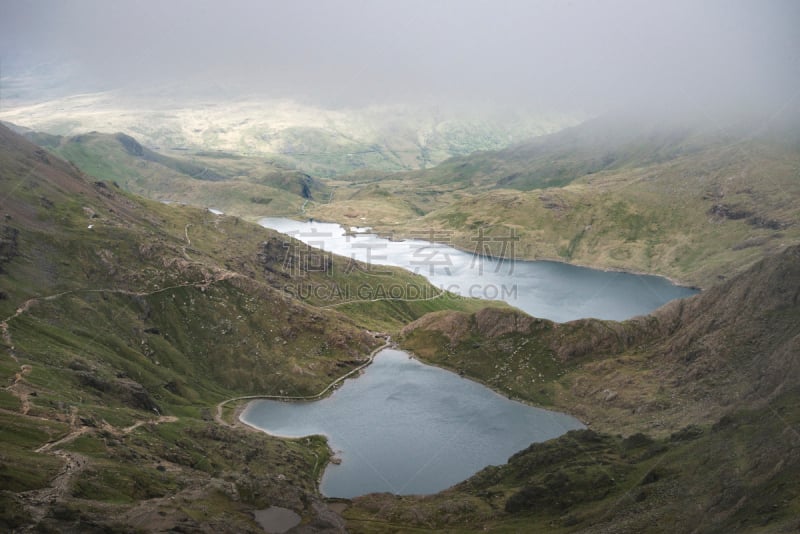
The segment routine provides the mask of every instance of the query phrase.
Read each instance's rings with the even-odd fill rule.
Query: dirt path
[[[11,393],[18,398],[21,404],[20,410],[23,415],[27,415],[31,409],[31,405],[29,397],[33,393],[33,389],[24,382],[24,377],[30,373],[33,367],[27,364],[23,364],[20,368],[20,371],[16,372],[12,384],[6,387],[5,390]],[[14,359],[18,361],[16,357],[12,356]]]
[[[78,437],[87,433],[94,429],[86,426],[82,426],[67,434],[67,435],[55,441],[47,443],[36,449],[35,452],[40,453],[48,453],[53,449],[72,441]],[[64,451],[58,451],[53,453],[56,454]]]
[[[97,428],[83,425],[81,426],[73,426],[73,430],[65,436],[55,441],[46,443],[34,451],[40,453],[48,453],[73,440],[82,435],[89,433],[93,433],[101,429],[117,436],[122,436],[127,435],[143,425],[169,423],[177,422],[178,418],[174,416],[159,416],[158,418],[146,420],[138,420],[132,425],[126,428],[118,429],[106,423],[102,424],[101,428]],[[73,422],[77,422],[77,412],[72,415]],[[58,454],[64,451],[57,451],[52,454]]]
[[[391,336],[385,335],[386,342],[372,351],[365,362],[329,383],[325,388],[315,395],[305,396],[264,395],[255,395],[243,396],[227,399],[217,404],[213,417],[216,422],[221,425],[231,427],[238,426],[239,422],[238,415],[234,417],[234,421],[232,424],[225,421],[223,415],[224,406],[229,403],[246,400],[266,399],[290,401],[300,401],[317,400],[325,395],[338,384],[353,375],[359,372],[372,363],[376,354],[386,348],[392,346]]]
[[[19,497],[33,519],[33,526],[28,530],[35,531],[35,525],[43,519],[50,507],[55,503],[68,497],[72,480],[91,464],[91,459],[81,454],[60,449],[64,445],[83,435],[94,433],[101,429],[87,426],[79,426],[60,439],[45,444],[36,449],[34,452],[55,455],[63,460],[63,466],[47,487],[20,493]],[[177,422],[178,418],[174,416],[161,416],[155,419],[137,421],[132,425],[122,429],[117,429],[108,424],[102,425],[102,430],[110,431],[116,435],[126,435],[143,425]],[[77,413],[73,413],[73,420],[77,422]]]
[[[71,291],[67,291],[43,297],[38,297],[29,299],[23,302],[15,311],[15,313],[1,321],[0,322],[0,333],[4,342],[9,348],[10,357],[17,363],[19,363],[18,357],[16,355],[15,349],[9,329],[9,322],[26,312],[35,304],[39,301],[44,300],[52,300],[68,293]]]
[[[64,296],[85,293],[108,293],[139,297],[146,297],[174,289],[193,287],[205,289],[213,284],[230,279],[244,276],[233,271],[216,268],[211,276],[201,281],[189,282],[161,288],[151,291],[135,291],[123,289],[107,288],[96,288],[92,289],[86,288],[65,291],[46,296],[31,298],[25,301],[16,309],[15,313],[0,322],[0,335],[9,349],[10,357],[19,364],[9,327],[9,323],[28,311],[39,302],[51,301]]]
[[[11,358],[17,363],[19,363],[19,360],[16,355],[15,348],[13,344],[9,330],[8,323],[8,318],[0,323],[0,334],[2,337],[3,341],[8,347],[8,351]]]
[[[20,498],[32,517],[34,525],[40,522],[44,517],[48,509],[56,502],[63,499],[68,493],[72,479],[87,467],[89,460],[81,454],[59,450],[51,453],[65,460],[61,470],[51,482],[49,487],[19,493]],[[35,530],[32,526],[30,530]]]
[[[341,306],[353,304],[387,301],[394,302],[421,302],[439,299],[448,293],[440,288],[438,293],[433,296],[420,299],[421,298],[393,298],[391,297],[359,300],[352,300],[321,306],[321,308],[335,308]]]
[[[193,224],[189,223],[185,225],[184,232],[186,244],[182,246],[182,253],[185,259],[189,261],[194,261],[189,255],[187,251],[188,248],[191,247],[191,241],[189,237],[188,230]]]
[[[34,520],[32,525],[39,523],[44,517],[51,506],[58,501],[63,500],[68,494],[71,482],[75,476],[85,469],[90,462],[88,458],[80,454],[68,451],[61,450],[57,448],[93,430],[89,427],[83,426],[73,430],[65,436],[55,441],[47,443],[37,448],[34,452],[54,455],[62,459],[63,463],[61,470],[51,481],[49,486],[40,489],[27,491],[19,494],[20,499]],[[32,526],[27,530],[32,531],[36,528]]]
[[[129,434],[141,426],[149,424],[156,424],[177,422],[178,418],[174,416],[160,416],[154,420],[137,420],[134,424],[119,431],[120,434],[125,435]]]

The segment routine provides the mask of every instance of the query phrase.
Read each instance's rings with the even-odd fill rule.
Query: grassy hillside
[[[655,128],[605,122],[591,122],[511,149],[451,160],[428,172],[390,175],[373,182],[355,182],[335,189],[332,203],[310,205],[310,212],[317,218],[369,225],[381,232],[407,235],[431,230],[448,235],[454,245],[472,251],[479,230],[487,236],[518,235],[516,255],[524,259],[546,258],[599,267],[663,274],[689,284],[709,287],[723,277],[735,274],[765,255],[800,241],[800,130],[792,120],[765,130],[734,129],[717,133],[670,125]]]
[[[149,146],[158,146],[165,150],[216,151],[269,158],[313,176],[331,178],[364,169],[380,172],[392,172],[429,168],[451,157],[468,154],[475,151],[500,149],[520,140],[555,131],[575,123],[575,116],[537,113],[515,107],[509,110],[483,110],[475,106],[464,109],[416,105],[380,105],[332,108],[289,100],[253,97],[233,100],[226,94],[199,99],[182,99],[178,101],[155,94],[135,96],[112,92],[80,94],[31,105],[25,104],[1,110],[0,119],[41,131],[67,136],[74,136],[93,131],[111,132],[124,131]]]
[[[442,312],[424,317],[405,328],[403,344],[425,360],[457,370],[509,394],[576,414],[590,422],[590,430],[573,431],[552,442],[535,444],[511,457],[507,465],[488,468],[448,490],[430,497],[395,497],[383,494],[359,497],[344,514],[353,532],[384,532],[410,525],[421,530],[526,532],[788,532],[800,527],[800,458],[798,454],[800,411],[800,246],[761,261],[742,275],[690,299],[669,304],[651,316],[624,322],[578,321],[560,325],[503,310],[486,310],[473,314]]]
[[[264,215],[311,216],[320,219],[372,227],[388,235],[413,236],[432,231],[447,236],[451,244],[472,251],[479,231],[488,237],[515,234],[519,239],[513,252],[521,259],[553,259],[590,266],[662,274],[687,284],[707,287],[742,270],[758,259],[800,240],[800,144],[797,127],[791,119],[763,130],[748,130],[744,124],[718,130],[675,124],[644,124],[608,119],[597,120],[497,152],[484,152],[450,160],[426,172],[408,173],[361,172],[339,181],[319,180],[266,160],[221,152],[202,152],[181,158],[168,157],[143,147],[127,135],[88,134],[66,139],[34,133],[35,140],[78,165],[82,170],[118,183],[125,189],[153,198],[211,207],[251,219]]]
[[[265,214],[284,215],[299,215],[306,200],[329,198],[329,192],[324,184],[303,173],[287,169],[262,158],[238,156],[221,152],[184,153],[180,156],[169,156],[144,147],[134,138],[124,134],[100,134],[95,132],[67,138],[45,134],[28,132],[28,138],[76,165],[82,171],[105,181],[114,182],[127,191],[159,201],[184,203],[200,207],[210,207],[240,216],[254,219]]]
[[[76,168],[0,126],[0,202],[3,218],[0,228],[0,371],[7,381],[1,393],[0,524],[4,530],[36,525],[42,530],[75,531],[158,529],[259,531],[251,512],[276,504],[296,510],[308,522],[337,521],[320,501],[315,485],[330,452],[322,438],[286,441],[230,426],[230,413],[215,408],[220,401],[246,394],[311,395],[366,361],[370,351],[385,341],[366,327],[379,327],[388,333],[429,311],[448,308],[471,310],[475,304],[442,296],[423,279],[395,268],[378,280],[361,263],[349,274],[347,260],[330,256],[326,270],[314,270],[292,255],[306,256],[302,244],[241,220],[183,206],[170,206],[132,196],[111,183],[83,175]],[[343,295],[307,296],[295,290],[302,285],[321,290],[337,283],[364,285],[377,297],[366,302]],[[377,293],[387,282],[438,298],[419,302]]]
[[[511,181],[521,189],[499,189],[483,178],[431,180],[404,174],[337,182],[331,194],[295,173],[261,174],[250,159],[217,152],[180,160],[149,152],[128,137],[95,135],[69,140],[48,137],[37,140],[101,173],[100,180],[0,127],[0,332],[3,336],[0,369],[8,382],[0,394],[1,527],[72,531],[151,529],[260,531],[252,511],[278,505],[297,511],[310,531],[344,526],[317,493],[316,482],[330,454],[323,439],[279,440],[239,428],[223,401],[246,394],[311,395],[358,365],[391,334],[422,358],[479,380],[507,395],[575,414],[591,427],[527,449],[447,491],[424,498],[369,495],[348,502],[344,515],[350,531],[521,531],[606,532],[675,531],[790,531],[800,526],[798,434],[800,389],[800,251],[798,242],[798,144],[792,130],[698,142],[696,133],[645,138],[645,148],[623,138],[621,156],[602,167],[585,167],[599,152],[566,151],[559,160],[572,176],[567,185],[527,191],[528,178]],[[236,182],[273,189],[290,200],[312,197],[305,207],[315,215],[399,233],[436,229],[468,249],[477,230],[494,237],[517,232],[518,254],[663,273],[710,287],[702,294],[624,323],[589,320],[558,324],[441,293],[420,277],[389,267],[379,274],[236,218],[137,198],[113,183],[161,185],[165,175],[202,201],[218,185]],[[574,131],[544,142],[559,147],[593,135]]]

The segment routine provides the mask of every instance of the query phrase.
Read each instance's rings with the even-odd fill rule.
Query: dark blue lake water
[[[391,492],[397,494],[424,494],[437,492],[465,479],[486,466],[505,463],[509,456],[535,442],[545,441],[582,426],[578,420],[567,415],[533,407],[508,399],[477,383],[445,370],[423,364],[402,351],[384,349],[360,377],[348,380],[328,398],[309,402],[253,401],[242,414],[241,420],[274,435],[294,437],[322,434],[327,436],[331,447],[342,461],[340,465],[330,464],[324,474],[320,490],[327,496],[348,498],[372,492]]]
[[[360,377],[349,380],[328,398],[312,402],[253,401],[242,415],[242,420],[271,434],[291,437],[324,434],[342,462],[328,466],[322,479],[321,491],[330,497],[348,497],[383,491],[399,494],[425,494],[439,491],[467,478],[487,465],[506,463],[509,456],[535,442],[547,440],[582,426],[576,418],[510,401],[487,388],[449,372],[420,363],[398,350],[383,350]],[[260,224],[295,237],[311,246],[377,266],[388,265],[402,267],[425,276],[436,286],[464,296],[503,300],[534,316],[560,322],[589,317],[620,320],[647,313],[671,300],[692,295],[696,290],[674,285],[662,277],[596,270],[550,261],[512,261],[481,257],[440,244],[414,240],[390,241],[358,228],[353,236],[337,224],[297,221],[281,218],[262,218]]]
[[[393,241],[368,233],[349,234],[340,225],[331,223],[303,222],[282,218],[264,218],[259,221],[261,225],[292,236],[312,246],[349,258],[354,258],[375,265],[398,266],[423,275],[438,287],[460,295],[504,301],[534,316],[560,322],[591,317],[602,319],[621,320],[648,313],[671,300],[694,295],[698,290],[675,285],[663,277],[591,269],[552,261],[527,261],[481,257],[445,245],[416,240]]]

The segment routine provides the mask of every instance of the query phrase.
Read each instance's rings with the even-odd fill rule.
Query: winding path
[[[36,453],[50,454],[63,460],[62,468],[46,487],[34,490],[25,491],[19,494],[21,500],[36,524],[42,520],[53,503],[62,500],[69,495],[72,480],[92,463],[91,459],[82,454],[60,449],[64,444],[68,443],[85,434],[94,433],[100,430],[109,431],[118,436],[126,435],[142,425],[176,422],[178,417],[170,416],[161,416],[152,420],[138,420],[132,425],[123,429],[117,429],[106,423],[100,428],[81,426],[75,428],[62,438],[47,443],[35,449]],[[72,420],[78,419],[75,412]]]
[[[58,450],[50,453],[64,460],[62,468],[46,488],[26,491],[19,494],[20,498],[36,524],[42,520],[52,504],[62,499],[68,493],[72,479],[89,465],[89,458],[77,453]]]
[[[394,302],[424,302],[438,299],[445,295],[448,292],[439,288],[439,293],[433,296],[424,298],[395,298],[391,297],[345,301],[318,307],[322,308],[334,308],[346,305],[353,304],[387,301]]]
[[[97,427],[82,424],[75,409],[71,416],[70,430],[66,435],[38,447],[35,452],[59,457],[63,462],[62,468],[46,487],[20,493],[20,499],[36,524],[40,522],[53,504],[68,497],[73,479],[92,464],[92,459],[82,454],[62,449],[63,446],[84,435],[100,432],[109,432],[118,436],[128,435],[143,425],[177,422],[179,418],[172,416],[162,416],[148,420],[137,420],[126,428],[115,428],[104,421]],[[190,287],[205,288],[216,283],[243,275],[224,269],[217,269],[203,280],[178,284],[149,291],[108,288],[82,288],[63,291],[51,295],[29,298],[16,308],[13,314],[0,321],[0,335],[9,355],[20,367],[11,385],[4,388],[20,399],[20,411],[13,414],[26,418],[43,419],[30,413],[29,388],[24,377],[34,368],[28,364],[21,364],[16,352],[9,324],[39,303],[50,301],[66,296],[84,293],[106,293],[139,297],[144,297],[175,289]],[[321,398],[343,381],[370,365],[378,352],[392,345],[391,338],[387,335],[384,344],[372,350],[365,362],[332,381],[317,394],[308,396],[255,395],[230,398],[217,404],[214,419],[218,424],[229,427],[237,426],[236,421],[232,424],[226,422],[222,416],[224,406],[230,402],[259,399],[296,400],[313,400]],[[183,248],[184,257],[191,261],[187,251],[191,244],[188,224],[184,230],[186,244]],[[443,292],[430,298],[441,297]],[[12,413],[4,408],[3,413]],[[406,299],[411,300],[431,300],[427,299]]]
[[[218,424],[229,427],[236,426],[236,421],[232,424],[225,421],[222,414],[225,405],[229,403],[245,400],[251,400],[264,399],[288,401],[304,401],[317,400],[325,395],[338,384],[353,375],[359,372],[372,363],[376,354],[382,350],[393,345],[391,337],[387,335],[385,343],[372,351],[365,362],[329,383],[325,388],[315,395],[303,396],[267,395],[252,395],[236,397],[224,400],[217,404],[214,415],[214,419]]]
[[[120,436],[127,435],[143,425],[176,422],[179,418],[172,416],[163,416],[150,420],[138,420],[126,428],[118,429],[106,423],[97,428],[78,423],[77,413],[73,412],[70,423],[71,431],[63,437],[39,446],[34,452],[53,455],[63,459],[63,466],[47,487],[19,493],[21,500],[36,524],[43,519],[48,509],[53,503],[63,499],[68,495],[72,479],[85,469],[91,462],[89,457],[59,448],[83,435],[101,430]],[[89,289],[85,288],[64,291],[46,296],[29,298],[16,308],[15,313],[0,321],[0,335],[8,349],[8,353],[15,363],[20,364],[9,327],[9,323],[28,311],[39,302],[50,301],[68,295],[83,293],[110,293],[141,297],[184,287],[205,288],[212,284],[241,275],[228,270],[217,270],[211,278],[200,281],[175,285],[146,292],[106,288]],[[30,389],[25,383],[25,376],[31,372],[33,368],[30,364],[21,364],[19,371],[15,373],[13,383],[5,388],[20,400],[20,412],[1,411],[27,418],[44,419],[30,414]]]

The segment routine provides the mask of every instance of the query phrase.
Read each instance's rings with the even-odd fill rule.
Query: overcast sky
[[[421,100],[425,102],[476,101],[534,107],[599,111],[636,103],[656,106],[677,104],[693,109],[762,105],[775,112],[783,105],[796,105],[800,83],[800,2],[792,0],[712,1],[665,0],[658,2],[639,0],[436,1],[430,0],[365,1],[348,0],[326,1],[127,1],[37,0],[21,2],[2,0],[0,7],[0,58],[5,72],[18,72],[20,63],[51,62],[68,64],[104,88],[166,84],[181,80],[176,90],[218,82],[256,92],[321,99],[329,105]]]

